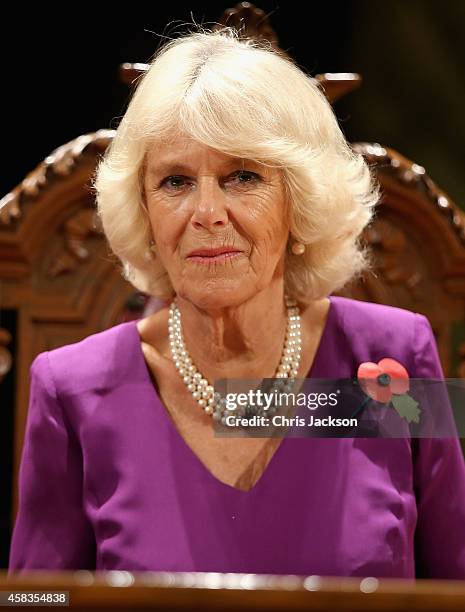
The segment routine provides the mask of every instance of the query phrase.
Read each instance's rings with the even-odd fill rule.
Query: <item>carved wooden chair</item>
[[[77,341],[88,335],[132,318],[143,316],[158,306],[149,297],[138,292],[122,278],[119,262],[110,253],[101,232],[95,212],[94,199],[89,185],[99,159],[113,137],[113,130],[102,130],[76,138],[55,150],[12,191],[0,201],[0,282],[1,310],[16,312],[15,344],[10,343],[12,330],[0,329],[0,378],[11,376],[13,362],[15,375],[13,398],[6,398],[13,403],[15,419],[14,464],[14,494],[22,446],[28,402],[30,364],[39,352]],[[353,147],[362,153],[376,170],[383,192],[377,217],[363,236],[376,254],[376,272],[344,288],[339,295],[398,306],[426,314],[435,332],[446,376],[465,376],[465,215],[427,175],[424,169],[385,145],[354,142]],[[265,37],[277,47],[278,41],[263,12],[247,2],[225,12],[219,23],[241,27],[244,36]],[[356,74],[324,74],[316,77],[331,102],[357,87],[362,79]],[[129,84],[147,66],[139,64],[125,64],[121,66],[121,77]]]

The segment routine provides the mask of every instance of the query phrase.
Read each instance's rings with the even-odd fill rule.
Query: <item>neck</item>
[[[182,329],[186,347],[196,367],[211,382],[220,378],[256,378],[273,377],[280,360],[284,343],[287,320],[287,312],[284,300],[283,283],[276,283],[261,291],[240,305],[223,308],[201,309],[178,295],[176,302],[181,313]]]

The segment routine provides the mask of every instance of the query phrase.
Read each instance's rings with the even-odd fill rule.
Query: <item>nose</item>
[[[210,230],[216,227],[226,226],[228,222],[228,214],[226,196],[220,185],[219,186],[216,177],[203,177],[198,180],[196,188],[193,194],[193,204],[194,210],[191,218],[191,222],[196,229],[204,228]]]

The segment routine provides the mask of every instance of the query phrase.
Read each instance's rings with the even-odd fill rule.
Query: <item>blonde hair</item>
[[[111,143],[97,170],[94,183],[97,197],[97,208],[108,243],[123,265],[123,274],[137,289],[163,299],[169,299],[174,293],[168,274],[160,262],[149,255],[150,224],[143,200],[142,182],[145,155],[150,144],[168,139],[175,134],[182,134],[226,154],[247,158],[281,169],[285,188],[290,204],[290,236],[285,257],[285,288],[288,294],[306,303],[328,295],[371,266],[369,251],[359,241],[362,230],[371,221],[380,190],[363,157],[351,149],[339,127],[330,105],[315,80],[264,41],[241,39],[233,28],[224,28],[218,31],[201,30],[170,41],[156,53],[147,71],[141,79]],[[290,248],[294,239],[307,245],[304,255],[294,255]]]

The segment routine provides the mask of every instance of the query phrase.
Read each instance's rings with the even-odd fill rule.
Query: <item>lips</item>
[[[223,247],[211,249],[199,249],[195,250],[188,254],[188,258],[194,257],[213,258],[217,257],[221,255],[238,253],[242,251],[234,247],[230,247],[226,246],[227,247]]]

